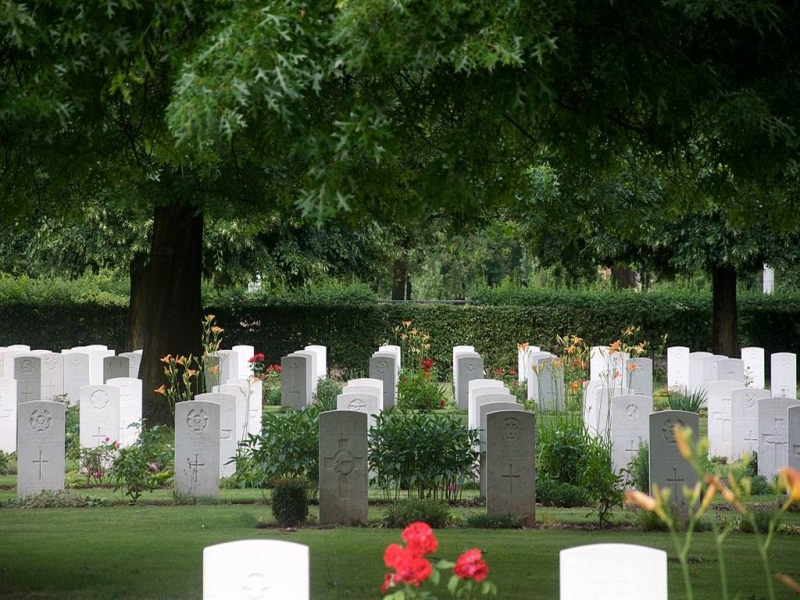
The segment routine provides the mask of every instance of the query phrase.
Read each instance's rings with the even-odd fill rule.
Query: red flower
[[[495,368],[494,370],[494,374],[502,376],[505,373],[503,368]]]
[[[430,562],[420,556],[416,549],[411,547],[405,548],[396,544],[390,544],[387,548],[384,555],[385,566],[395,569],[394,575],[390,575],[389,581],[385,578],[384,585],[388,587],[387,581],[394,583],[409,583],[416,586],[429,578],[432,572],[432,567]]]
[[[265,358],[264,354],[263,353],[260,353],[256,354],[252,357],[249,360],[250,363],[260,362],[264,362]]]
[[[478,548],[466,551],[458,558],[454,567],[454,572],[460,579],[474,579],[477,583],[485,580],[488,574],[488,568],[485,561],[481,559],[482,554]]]
[[[438,543],[430,526],[423,522],[415,522],[411,524],[402,532],[401,537],[408,545],[408,550],[416,553],[419,555],[429,554],[435,552],[438,546]]]
[[[518,376],[518,372],[514,369],[509,368],[508,373],[509,375],[514,377]]]
[[[390,573],[386,573],[385,576],[383,584],[381,586],[381,594],[385,594],[388,589],[388,588],[392,586],[394,582],[393,581],[392,575]]]
[[[274,372],[281,373],[282,369],[281,365],[277,364],[273,364],[268,366],[267,371],[271,371]]]
[[[422,367],[424,373],[429,373],[433,367],[435,362],[434,359],[423,359],[420,363]]]

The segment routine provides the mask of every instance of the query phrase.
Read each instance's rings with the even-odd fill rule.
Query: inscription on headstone
[[[175,407],[175,490],[178,495],[185,497],[202,497],[219,498],[220,461],[220,405],[214,402],[192,401],[177,403]]]
[[[486,499],[487,515],[505,515],[517,518],[527,525],[535,524],[535,418],[533,413],[514,411],[500,411],[487,414],[486,441],[486,467],[487,475]]]
[[[692,490],[699,477],[681,455],[675,437],[675,425],[691,428],[693,443],[696,444],[699,438],[699,422],[697,413],[682,411],[663,411],[649,414],[649,452],[650,474],[650,489],[655,483],[662,489],[669,489],[671,493],[671,501],[683,510],[687,509],[687,502],[682,490],[684,486]]]
[[[320,524],[364,525],[368,523],[368,499],[367,430],[368,418],[366,413],[347,410],[321,412],[319,419],[320,436],[319,455],[320,472],[319,479]]]
[[[17,494],[19,498],[31,494],[35,494],[43,490],[64,490],[65,468],[65,405],[57,402],[37,401],[18,404],[17,408],[18,456]]]

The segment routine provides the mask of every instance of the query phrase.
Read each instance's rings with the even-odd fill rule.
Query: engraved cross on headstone
[[[101,427],[97,426],[97,433],[92,435],[91,437],[96,441],[97,446],[99,446],[101,442],[101,437],[103,437],[101,434]]]
[[[634,440],[630,439],[629,442],[629,447],[624,449],[629,455],[629,461],[638,450],[638,448],[635,444]]]
[[[54,382],[51,378],[51,380],[49,380],[47,386],[46,386],[48,390],[48,397],[53,397],[54,394],[53,391],[56,387]]]
[[[199,454],[195,453],[194,463],[191,459],[187,459],[189,467],[192,471],[193,477],[193,483],[196,485],[198,482],[198,469],[205,466],[205,463],[199,463]]]
[[[39,459],[37,460],[35,459],[32,461],[34,465],[38,464],[39,470],[39,476],[38,478],[40,482],[42,479],[42,465],[44,464],[48,464],[50,460],[45,460],[42,458],[42,454],[43,454],[42,450],[39,450]]]
[[[289,391],[290,396],[292,397],[294,402],[299,403],[300,398],[300,390],[297,385],[297,371],[299,367],[296,362],[292,362],[290,366],[291,374],[291,387]]]
[[[673,499],[679,499],[678,494],[678,483],[683,483],[685,479],[677,477],[677,468],[673,468],[673,478],[667,478],[666,481],[673,484]]]
[[[520,479],[520,474],[513,474],[513,465],[509,463],[508,474],[504,474],[501,476],[505,479],[508,479],[509,485],[509,495],[513,496],[513,479]]]
[[[349,439],[339,439],[337,451],[333,456],[324,458],[324,470],[333,470],[338,476],[338,496],[340,500],[347,500],[349,496],[349,475],[355,470],[359,470],[363,469],[363,457],[359,456],[355,456],[349,451]]]
[[[21,395],[24,397],[25,402],[29,401],[28,397],[32,395],[29,386],[26,385]]]
[[[743,441],[745,442],[749,442],[748,446],[751,453],[754,449],[754,442],[757,446],[758,439],[753,433],[751,428],[748,433],[748,437],[745,437]]]

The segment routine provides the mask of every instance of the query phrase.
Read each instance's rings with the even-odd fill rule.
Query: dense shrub
[[[549,478],[546,477],[537,479],[536,488],[536,498],[538,502],[545,506],[550,506],[566,508],[570,508],[580,506],[587,506],[589,503],[588,493],[581,487],[568,483],[559,482]]]
[[[397,408],[405,410],[413,410],[425,412],[430,412],[443,407],[445,398],[444,393],[439,384],[432,380],[431,376],[422,371],[408,371],[404,370],[397,383]]]
[[[281,527],[292,527],[305,521],[308,516],[308,480],[298,478],[283,478],[272,482],[273,491],[271,508],[274,518]]]
[[[320,411],[337,410],[337,396],[342,393],[343,384],[335,380],[328,378],[324,378],[319,381],[315,392],[313,396],[314,403]],[[279,398],[278,404],[281,403]]]
[[[370,432],[369,447],[370,470],[376,473],[374,483],[383,490],[386,498],[398,497],[401,489],[407,489],[410,496],[452,499],[459,497],[463,481],[473,477],[477,468],[478,454],[476,448],[478,441],[478,430],[469,430],[459,418],[449,415],[431,415],[390,410],[379,414]]]
[[[450,509],[446,502],[432,499],[410,499],[393,503],[387,507],[384,519],[385,526],[392,528],[404,528],[414,522],[421,521],[426,523],[436,530],[447,526],[450,518]]]
[[[151,492],[160,486],[167,485],[174,476],[174,449],[166,440],[166,428],[162,426],[154,426],[142,430],[136,442],[130,446],[120,449],[113,460],[112,471],[112,476],[114,480],[115,490],[122,489],[134,505],[144,491]]]
[[[707,401],[707,395],[706,391],[701,389],[697,391],[686,393],[679,391],[672,391],[668,392],[668,404],[669,410],[676,410],[699,413]]]
[[[557,483],[579,484],[581,476],[581,462],[588,451],[590,439],[580,423],[565,423],[558,426],[542,428],[537,432],[536,449],[537,472],[544,479],[549,479]]]
[[[110,499],[87,495],[78,494],[67,490],[44,490],[36,494],[28,495],[22,498],[12,499],[3,503],[2,506],[8,508],[71,508],[104,507],[113,506],[114,502]]]
[[[240,487],[267,489],[271,481],[286,478],[305,478],[311,487],[312,497],[318,484],[319,444],[319,411],[315,406],[301,411],[289,411],[281,413],[263,413],[262,435],[249,435],[247,439],[240,442],[235,460],[236,464],[236,471],[232,479]]]
[[[509,515],[488,515],[485,513],[470,514],[466,519],[466,525],[471,528],[484,529],[518,529],[523,527],[523,523],[521,519],[513,517]]]
[[[625,469],[628,481],[628,483],[643,493],[649,493],[649,448],[647,442],[640,441],[637,451]]]
[[[556,334],[578,333],[590,345],[608,343],[618,338],[623,327],[640,325],[642,339],[657,340],[667,331],[669,345],[685,345],[696,351],[711,349],[712,302],[710,294],[610,292],[549,292],[525,290],[485,291],[479,299],[485,304],[466,306],[376,302],[374,296],[363,290],[357,293],[344,290],[318,293],[312,287],[293,297],[268,299],[246,296],[218,298],[219,302],[205,304],[225,330],[224,345],[249,344],[264,349],[269,364],[311,342],[328,346],[328,367],[368,372],[368,359],[378,346],[390,339],[393,327],[408,319],[430,334],[431,353],[439,379],[445,379],[452,362],[452,346],[460,344],[474,345],[490,366],[516,366],[517,342],[525,341],[553,350]],[[99,300],[82,304],[73,296],[51,300],[41,297],[30,299],[24,294],[5,294],[0,290],[0,346],[23,341],[37,347],[57,349],[101,341],[111,347],[124,348],[128,309],[122,305]],[[800,296],[741,293],[739,297],[739,330],[742,346],[763,346],[767,354],[800,346]]]

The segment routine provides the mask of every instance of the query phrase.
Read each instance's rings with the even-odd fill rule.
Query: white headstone
[[[627,467],[631,460],[636,456],[640,442],[648,442],[648,415],[653,412],[653,400],[652,396],[634,395],[619,395],[611,398],[611,430],[612,452],[612,467],[616,473]]]
[[[531,364],[531,356],[533,353],[537,353],[541,351],[540,347],[528,345],[524,346],[518,345],[518,381],[520,385],[527,381]]]
[[[478,409],[480,426],[479,433],[480,469],[480,489],[482,497],[486,497],[487,480],[486,465],[486,437],[487,417],[489,413],[504,411],[525,411],[524,407],[515,400],[514,402],[492,402],[480,405]]]
[[[703,363],[703,386],[710,382],[720,380],[718,373],[718,364],[720,361],[727,360],[728,357],[720,355],[713,355],[710,357],[705,357]]]
[[[469,382],[475,379],[483,378],[484,366],[483,358],[479,354],[471,352],[460,352],[456,354],[456,364],[454,384],[455,400],[459,408],[466,410],[468,409],[468,388]]]
[[[232,347],[232,351],[236,352],[238,360],[237,373],[237,378],[250,378],[253,374],[253,366],[250,361],[255,354],[255,348],[250,345],[237,345]]]
[[[709,457],[717,456],[726,458],[730,461],[732,457],[732,434],[731,421],[732,415],[731,404],[731,395],[734,390],[743,389],[743,382],[737,381],[722,380],[706,383],[708,414],[708,429]]]
[[[629,359],[626,364],[627,378],[627,384],[629,389],[633,390],[635,394],[639,395],[652,397],[653,393],[653,363],[651,358],[638,357]]]
[[[129,378],[131,369],[130,361],[127,357],[110,355],[103,357],[103,382],[107,383],[109,379],[120,378]]]
[[[689,360],[690,348],[682,346],[675,346],[667,349],[667,385],[669,390],[677,390],[685,392],[688,388],[689,382]]]
[[[319,370],[319,356],[317,352],[303,350],[292,353],[294,355],[305,356],[308,361],[307,363],[309,371],[308,376],[311,383],[311,391],[312,399],[316,393],[318,382],[319,380],[315,377]]]
[[[745,375],[745,381],[749,387],[760,389],[765,389],[765,356],[764,349],[760,347],[748,347],[741,349],[741,356],[744,363]]]
[[[85,349],[89,356],[89,367],[90,385],[102,385],[104,382],[104,367],[103,360],[105,357],[114,356],[115,352],[106,348],[105,346],[95,345],[90,346],[86,346]]]
[[[796,354],[792,353],[776,353],[771,355],[771,392],[774,397],[790,398],[795,399],[797,395]]]
[[[538,361],[538,367],[535,378],[538,391],[537,405],[540,410],[548,411],[553,409],[560,410],[564,410],[565,391],[564,370],[562,360],[554,358],[545,358]]]
[[[239,378],[239,360],[238,353],[232,350],[219,350],[216,357],[219,361],[219,377],[220,385],[227,384],[229,380]]]
[[[250,400],[249,397],[250,389],[246,386],[235,384],[225,384],[211,388],[213,393],[233,395],[236,400],[235,408],[237,426],[235,432],[235,438],[237,443],[247,438],[249,431],[250,424],[249,419],[250,414],[249,405]]]
[[[18,404],[17,410],[18,450],[17,473],[17,497],[35,494],[43,490],[57,490],[64,489],[65,471],[65,405],[57,402],[38,401]]]
[[[731,452],[733,460],[738,460],[746,454],[756,454],[758,450],[758,402],[763,398],[769,398],[771,393],[767,390],[760,389],[752,388],[742,388],[731,391]]]
[[[17,382],[17,393],[18,403],[41,400],[41,361],[40,357],[31,355],[24,355],[22,356],[16,356],[14,360],[14,378]]]
[[[378,352],[382,353],[385,352],[389,352],[394,353],[396,359],[395,363],[396,365],[398,375],[402,368],[402,350],[400,346],[394,345],[385,345],[378,348]]]
[[[601,385],[587,386],[584,398],[583,416],[588,433],[594,437],[609,439],[611,433],[610,429],[611,423],[611,399],[616,396],[623,395],[634,396],[634,392],[628,388],[609,387]]]
[[[309,345],[304,348],[305,351],[315,352],[316,356],[316,370],[314,374],[314,385],[316,386],[319,380],[327,378],[327,347],[320,345]]]
[[[458,363],[457,358],[460,354],[467,353],[471,353],[476,354],[475,348],[473,346],[463,345],[453,347],[452,355],[453,359],[452,365],[453,377],[453,382],[454,400],[457,406],[460,406],[457,395],[458,393],[457,387],[458,377]]]
[[[475,400],[476,392],[480,391],[489,390],[498,393],[507,393],[507,389],[502,380],[480,378],[468,382],[468,404],[467,408],[468,412],[468,428],[478,428],[477,414],[478,416]]]
[[[582,546],[565,549],[560,552],[560,571],[559,575],[561,600],[668,600],[667,571],[667,555],[664,551],[641,546],[608,543]]]
[[[742,383],[744,386],[745,378],[744,374],[745,370],[744,361],[740,359],[732,359],[723,359],[716,362],[717,381],[734,381]]]
[[[371,429],[375,422],[375,417],[382,409],[382,394],[380,395],[373,389],[372,393],[358,392],[350,392],[346,387],[342,393],[337,396],[337,410],[347,410],[359,412],[367,414],[369,418],[368,425]]]
[[[606,384],[608,380],[607,374],[608,370],[608,346],[592,346],[590,349],[590,381],[602,381],[605,374]]]
[[[5,348],[3,355],[4,368],[3,370],[5,378],[14,378],[15,374],[15,357],[30,354],[30,347],[26,345],[13,345]]]
[[[689,384],[687,393],[695,393],[701,390],[704,390],[704,368],[705,358],[714,356],[708,352],[693,352],[689,354]]]
[[[62,355],[49,352],[39,355],[41,362],[41,392],[44,400],[50,400],[54,399],[58,396],[63,396],[64,392],[64,360]]]
[[[374,389],[381,398],[381,406],[383,406],[382,400],[384,396],[383,380],[375,378],[360,378],[349,380],[346,384],[343,393],[347,393],[353,390],[359,390],[362,388],[367,388]]]
[[[120,392],[118,387],[107,385],[89,385],[80,389],[80,446],[86,448],[94,448],[106,443],[120,441],[119,427],[120,421],[119,410]]]
[[[76,351],[61,351],[64,358],[64,392],[70,405],[78,405],[80,396],[80,389],[85,386],[90,385],[90,358],[88,353]]]
[[[254,380],[250,378],[241,378],[228,381],[228,385],[238,385],[245,389],[248,397],[247,407],[248,417],[248,433],[254,435],[260,435],[262,428],[263,400],[263,382],[259,379]]]
[[[220,477],[230,477],[236,472],[236,465],[232,460],[236,455],[237,448],[236,431],[236,398],[233,394],[219,393],[204,393],[195,396],[195,401],[212,402],[220,404]]]
[[[175,491],[180,497],[202,497],[219,498],[220,462],[220,405],[214,402],[194,401],[178,402],[175,407]]]
[[[119,442],[122,447],[127,447],[135,443],[139,437],[140,429],[134,425],[141,423],[143,414],[142,381],[136,378],[124,377],[109,379],[105,384],[119,388]]]
[[[681,455],[675,437],[675,425],[692,428],[692,443],[697,444],[699,437],[699,419],[696,413],[684,411],[662,411],[649,414],[649,467],[650,489],[656,484],[663,490],[670,490],[671,502],[680,507],[685,514],[687,501],[683,493],[684,486],[692,490],[698,480],[698,474]]]
[[[758,400],[758,436],[759,440],[758,463],[758,474],[765,476],[769,482],[777,473],[778,469],[786,465],[788,458],[788,407],[799,404],[796,398],[771,397]]]
[[[137,352],[124,352],[119,355],[121,357],[127,358],[129,362],[129,372],[128,377],[134,379],[139,378],[139,373],[142,355],[140,350]]]
[[[539,376],[542,368],[540,363],[546,359],[551,359],[555,356],[547,352],[534,352],[529,354],[528,358],[529,360],[527,369],[528,373],[527,378],[527,400],[538,400],[543,395],[540,383]]]
[[[397,390],[397,382],[398,380],[396,367],[397,357],[395,352],[375,352],[370,360],[369,371],[370,378],[375,379],[381,379],[383,386],[383,406],[387,408],[396,406]]]
[[[8,453],[12,453],[17,451],[17,393],[16,389],[17,381],[11,378],[0,378],[0,451]]]
[[[308,547],[295,543],[276,540],[241,540],[205,547],[203,554],[203,600],[310,600],[309,554]]]
[[[800,471],[800,406],[792,406],[787,409],[788,423],[788,466]]]
[[[311,368],[310,359],[306,356],[301,356],[294,353],[281,358],[281,407],[299,410],[312,403]]]

